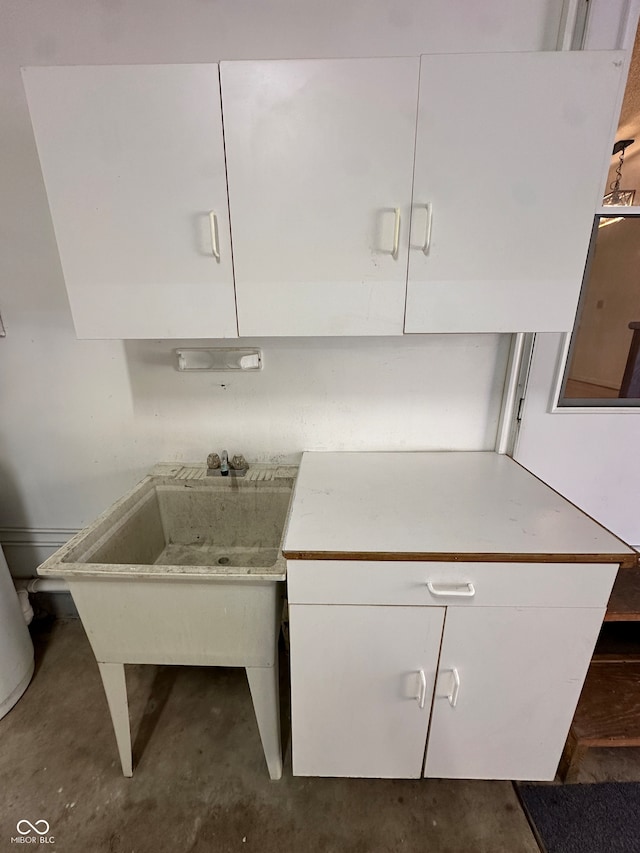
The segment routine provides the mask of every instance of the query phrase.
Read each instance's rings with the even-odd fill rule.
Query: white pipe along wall
[[[38,593],[42,592],[51,593],[65,593],[69,592],[68,584],[63,579],[47,578],[41,578],[38,577],[30,579],[20,579],[16,581],[16,588],[19,594],[22,592],[31,593]]]
[[[354,0],[350,3],[285,0],[253,4],[250,15],[233,0],[208,4],[193,0],[177,5],[166,0],[142,0],[134,4],[88,3],[5,0],[0,29],[0,105],[5,130],[0,168],[0,230],[6,235],[2,256],[6,286],[0,297],[6,336],[0,340],[0,389],[4,411],[0,426],[0,531],[14,574],[31,575],[58,535],[61,541],[89,522],[158,462],[203,461],[209,452],[225,448],[250,460],[296,462],[304,449],[361,450],[494,449],[510,340],[508,335],[421,335],[393,338],[279,338],[226,342],[230,345],[262,347],[265,369],[250,374],[186,374],[174,370],[173,348],[224,345],[210,341],[80,341],[75,337],[20,73],[20,66],[43,65],[215,62],[224,59],[387,56],[486,51],[555,50],[562,9],[560,0],[521,1],[515,14],[512,0],[491,0],[479,6],[458,0]]]

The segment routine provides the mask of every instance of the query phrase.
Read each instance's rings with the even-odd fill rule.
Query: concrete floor
[[[127,673],[136,766],[133,779],[122,778],[113,734],[97,667],[80,621],[57,621],[35,634],[37,668],[33,682],[22,699],[0,723],[0,851],[18,849],[11,842],[18,820],[48,820],[55,843],[46,848],[61,853],[172,853],[248,851],[288,853],[411,853],[538,853],[538,848],[510,782],[343,780],[292,777],[289,747],[282,781],[272,782],[268,779],[244,670],[129,666]]]

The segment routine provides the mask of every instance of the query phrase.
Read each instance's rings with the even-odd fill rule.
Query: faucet
[[[220,455],[214,452],[209,454],[207,458],[207,476],[244,477],[249,467],[243,455],[237,453],[230,461],[227,450],[223,450]]]

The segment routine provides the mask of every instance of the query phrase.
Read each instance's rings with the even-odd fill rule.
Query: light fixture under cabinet
[[[255,348],[230,348],[193,348],[187,349],[183,348],[174,350],[176,357],[176,366],[179,371],[254,371],[262,369],[262,350]]]

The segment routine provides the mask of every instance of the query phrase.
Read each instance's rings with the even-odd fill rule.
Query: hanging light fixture
[[[619,154],[619,161],[616,170],[616,176],[614,181],[610,185],[610,192],[605,195],[602,202],[603,206],[630,206],[633,204],[635,193],[634,189],[629,190],[621,189],[620,185],[622,177],[622,169],[626,148],[630,146],[635,141],[634,139],[617,141],[613,147],[612,156]],[[624,217],[620,216],[614,217],[601,217],[599,224],[599,228],[619,221]]]

